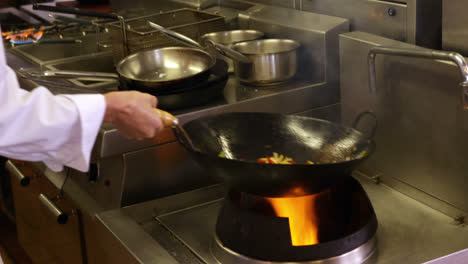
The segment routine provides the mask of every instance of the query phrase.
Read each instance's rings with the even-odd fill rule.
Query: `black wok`
[[[323,120],[298,116],[268,113],[227,113],[214,116],[203,117],[189,122],[183,126],[195,148],[193,149],[178,136],[179,140],[192,155],[197,162],[216,178],[222,180],[232,188],[245,192],[272,197],[289,195],[293,196],[319,192],[350,176],[351,172],[375,150],[375,144],[372,139],[377,123],[372,130],[371,137],[366,137],[360,132],[353,128],[346,127]],[[257,162],[259,158],[272,155],[273,151],[291,157],[297,164],[265,164]],[[352,127],[356,127],[362,117],[368,115],[375,117],[371,112],[362,112],[355,121]],[[304,164],[311,160],[314,164]],[[222,152],[225,158],[218,156]]]

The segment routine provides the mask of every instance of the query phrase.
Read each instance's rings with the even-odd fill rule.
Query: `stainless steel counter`
[[[215,223],[224,192],[222,185],[215,185],[201,189],[98,214],[99,222],[106,234],[102,237],[109,240],[101,243],[120,243],[134,258],[134,263],[216,263],[210,253],[209,248],[212,241]],[[355,175],[363,186],[369,197],[375,210],[379,224],[377,234],[377,250],[371,258],[367,260],[365,264],[402,263],[419,263],[431,260],[463,249],[468,247],[468,229],[455,224],[452,219],[382,184],[376,184],[363,175]]]

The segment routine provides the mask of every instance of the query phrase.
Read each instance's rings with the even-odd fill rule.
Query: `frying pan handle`
[[[86,16],[104,18],[118,19],[118,17],[116,14],[108,13],[93,11],[76,9],[59,7],[54,6],[44,5],[34,4],[33,7],[34,10],[38,10],[54,12],[59,13],[72,14]]]
[[[251,61],[245,56],[241,53],[236,51],[221,44],[215,42],[211,40],[207,39],[205,42],[210,45],[214,47],[219,53],[236,61],[244,63],[251,63]]]
[[[188,37],[185,36],[179,33],[165,28],[155,23],[148,21],[147,20],[148,25],[153,28],[158,30],[167,35],[175,39],[187,44],[203,49],[203,47],[197,42]]]
[[[88,78],[107,79],[119,79],[119,75],[111,73],[96,72],[74,71],[55,71],[49,70],[47,71],[43,71],[45,72],[35,74],[36,76],[45,77],[69,78]]]
[[[378,121],[377,117],[374,112],[373,112],[369,110],[365,110],[357,115],[352,124],[352,127],[356,130],[359,123],[365,115],[372,117],[374,120],[374,124],[371,130],[371,132],[369,138],[373,138],[375,135],[378,123]]]

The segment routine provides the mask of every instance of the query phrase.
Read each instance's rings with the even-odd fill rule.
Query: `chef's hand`
[[[104,122],[111,122],[119,132],[128,138],[135,139],[153,138],[164,128],[163,121],[155,109],[158,102],[156,97],[148,94],[135,91],[121,91],[117,92],[111,92],[104,95],[107,104],[104,118]]]

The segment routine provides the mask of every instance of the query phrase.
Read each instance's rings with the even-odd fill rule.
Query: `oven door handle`
[[[21,185],[22,186],[26,187],[27,186],[30,184],[30,177],[26,176],[9,160],[6,163],[6,168],[11,174],[15,176]]]
[[[66,224],[68,220],[68,215],[60,210],[52,201],[43,194],[41,193],[38,198],[39,198],[39,200],[48,210],[56,219],[59,224]]]

